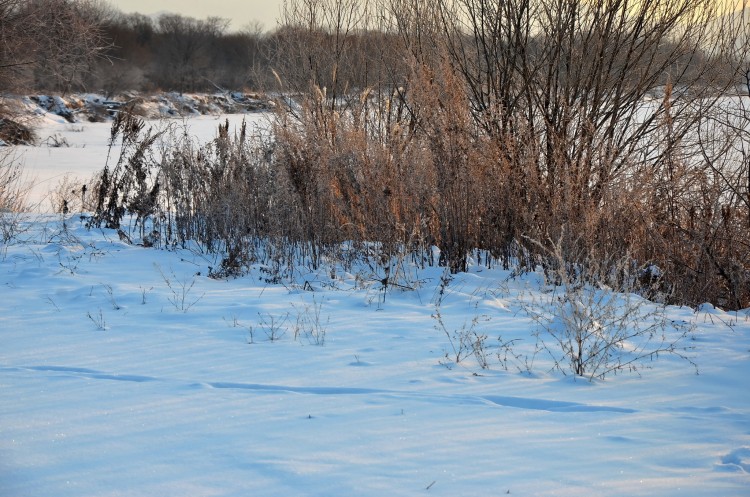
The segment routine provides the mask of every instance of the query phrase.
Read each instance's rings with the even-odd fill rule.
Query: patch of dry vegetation
[[[716,29],[709,0],[663,0],[641,3],[635,11],[618,1],[553,3],[543,1],[511,0],[498,4],[482,0],[385,2],[376,18],[401,57],[398,66],[360,59],[370,86],[350,86],[343,69],[355,56],[369,17],[357,1],[307,0],[287,11],[287,23],[302,40],[281,48],[281,54],[301,62],[275,74],[286,93],[272,122],[273,139],[251,137],[244,128],[234,135],[224,126],[212,143],[202,147],[178,136],[156,155],[156,140],[135,117],[115,123],[113,137],[122,132],[127,145],[116,167],[103,172],[94,222],[118,228],[126,212],[135,213],[142,237],[168,244],[196,241],[207,250],[225,254],[217,275],[239,275],[257,260],[281,269],[361,257],[387,268],[394,257],[447,267],[453,272],[466,270],[470,256],[519,271],[598,261],[621,261],[627,256],[640,271],[638,292],[667,301],[692,304],[708,301],[733,309],[750,306],[750,245],[746,235],[750,222],[750,133],[746,97],[726,98],[748,64],[736,47],[743,24]],[[553,259],[551,248],[529,240],[556,240]],[[717,42],[706,48],[704,41],[709,36]],[[438,247],[440,256],[433,260],[432,247]]]

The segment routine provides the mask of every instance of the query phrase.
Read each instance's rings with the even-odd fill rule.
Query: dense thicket
[[[639,289],[650,296],[692,305],[707,300],[731,309],[750,306],[750,117],[747,94],[736,90],[748,80],[747,19],[739,15],[720,17],[712,0],[440,0],[400,0],[369,4],[352,0],[298,0],[287,3],[281,28],[263,38],[265,59],[282,94],[271,140],[254,140],[222,130],[216,141],[204,147],[177,139],[169,151],[148,162],[150,138],[127,135],[132,153],[102,177],[96,221],[118,228],[123,212],[136,212],[145,237],[168,244],[194,242],[225,255],[216,275],[240,274],[255,262],[288,269],[302,262],[314,267],[364,257],[387,279],[406,257],[420,264],[437,264],[461,272],[472,257],[519,270],[546,266],[559,274],[560,259],[574,273],[593,260],[600,269],[591,282]],[[172,73],[185,88],[202,84],[189,65]],[[142,36],[157,36],[162,28],[153,27]],[[119,131],[138,129],[118,123]]]

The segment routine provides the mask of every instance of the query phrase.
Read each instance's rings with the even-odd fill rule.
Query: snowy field
[[[675,355],[663,355],[636,374],[623,373],[592,382],[553,371],[547,357],[537,356],[532,374],[501,365],[497,338],[518,339],[518,351],[527,350],[539,328],[528,315],[532,305],[542,309],[552,296],[537,274],[512,279],[508,272],[475,266],[443,286],[439,268],[411,272],[413,290],[382,290],[377,273],[299,270],[295,281],[267,284],[260,266],[246,277],[226,281],[205,277],[218,260],[190,250],[162,251],[123,244],[113,230],[85,230],[76,214],[63,222],[59,215],[34,213],[27,216],[19,239],[0,248],[0,497],[205,496],[533,496],[749,496],[750,490],[750,313],[726,313],[711,307],[666,309],[668,319],[693,326],[683,345],[699,370]],[[29,174],[39,181],[33,195],[42,200],[45,188],[66,173],[84,179],[104,165],[109,126],[46,122],[40,135],[64,134],[71,147],[22,149]],[[456,364],[445,359],[453,351],[449,333],[472,325],[488,336],[485,347],[490,369],[482,369],[473,355]],[[189,121],[197,135],[210,140],[222,119],[206,117]],[[449,334],[433,319],[437,303]]]

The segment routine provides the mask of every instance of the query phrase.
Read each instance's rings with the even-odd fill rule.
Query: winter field
[[[124,243],[113,230],[86,230],[79,214],[53,215],[47,194],[66,176],[85,180],[105,165],[109,124],[70,124],[46,117],[39,134],[68,147],[17,147],[34,187],[30,195],[38,210],[25,216],[18,238],[0,249],[0,497],[205,496],[547,496],[748,496],[750,487],[750,310],[727,313],[709,306],[662,308],[633,296],[611,295],[596,301],[603,311],[634,311],[634,319],[620,322],[638,332],[646,319],[658,319],[667,344],[680,338],[675,354],[663,353],[600,379],[575,378],[555,354],[552,340],[540,350],[538,341],[564,326],[560,291],[544,282],[541,273],[514,277],[509,272],[474,264],[469,272],[449,277],[439,268],[412,270],[405,261],[401,269],[408,285],[383,287],[380,273],[366,266],[315,271],[299,267],[294,280],[272,285],[259,265],[246,277],[220,281],[206,276],[218,258],[190,250],[158,251]],[[662,343],[638,333],[615,352],[625,360]],[[187,121],[188,131],[208,141],[224,118],[204,116]],[[262,125],[262,114],[247,117]],[[232,128],[243,116],[230,116]]]

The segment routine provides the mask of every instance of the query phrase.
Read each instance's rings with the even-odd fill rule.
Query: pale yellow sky
[[[238,30],[243,28],[253,21],[257,21],[261,23],[264,30],[269,31],[277,28],[277,20],[284,0],[107,0],[110,4],[122,11],[128,13],[137,12],[148,15],[166,12],[178,13],[183,15],[200,19],[204,19],[210,16],[215,16],[231,20],[230,30]],[[730,6],[735,9],[750,4],[750,0],[713,0],[716,5]]]
[[[267,32],[277,27],[277,19],[284,0],[109,0],[108,3],[120,10],[127,13],[137,12],[148,15],[166,12],[176,13],[200,19],[205,19],[211,15],[231,20],[230,30],[240,30],[252,21],[259,21]]]

